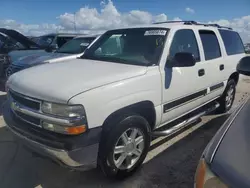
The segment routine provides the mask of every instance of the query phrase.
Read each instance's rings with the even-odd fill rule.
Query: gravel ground
[[[229,114],[223,115],[212,115],[204,117],[199,122],[189,127],[183,131],[169,138],[161,138],[157,139],[152,142],[151,151],[145,161],[143,166],[134,175],[127,179],[122,181],[112,181],[105,178],[100,171],[96,169],[86,172],[80,172],[70,171],[61,167],[46,159],[41,158],[28,151],[13,139],[12,134],[7,130],[1,116],[0,121],[0,188],[65,188],[72,187],[76,188],[89,187],[104,187],[113,188],[111,187],[131,188],[140,187],[145,188],[150,187],[189,188],[193,187],[193,183],[194,175],[198,161],[205,147],[210,140],[227,118]],[[250,92],[250,78],[242,77],[239,84],[233,109],[243,100],[247,97]],[[2,104],[6,97],[3,91],[0,96],[0,104]],[[0,109],[0,116],[2,112]]]

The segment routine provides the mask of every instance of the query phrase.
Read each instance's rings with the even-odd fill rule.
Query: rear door
[[[224,62],[225,64],[225,55],[224,50],[221,39],[217,30],[201,29],[203,30],[198,30],[198,32],[202,47],[201,49],[203,54],[203,57],[201,61],[201,64],[203,64],[206,76],[206,86],[208,89],[208,93],[206,97],[204,102],[210,100],[214,99],[222,94],[224,90],[225,86],[225,78],[223,78],[225,67]]]

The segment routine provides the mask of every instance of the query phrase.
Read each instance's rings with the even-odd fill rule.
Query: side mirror
[[[193,54],[185,52],[178,52],[180,53],[176,53],[173,59],[167,62],[167,66],[174,67],[191,67],[195,65],[196,63],[196,61],[193,55]]]
[[[250,56],[245,56],[247,57],[243,57],[240,61],[237,66],[237,71],[240,75],[241,74],[245,75],[250,76]]]

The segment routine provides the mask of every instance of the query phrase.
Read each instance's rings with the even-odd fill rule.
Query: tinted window
[[[199,31],[199,32],[201,39],[205,55],[205,60],[209,60],[214,59],[220,57],[221,57],[221,52],[219,44],[217,37],[213,31]]]
[[[71,40],[66,43],[60,48],[55,52],[59,53],[76,54],[78,54],[84,52],[85,50],[91,43],[95,38],[91,37],[87,37],[85,38],[76,38]]]
[[[57,44],[59,48],[63,46],[61,45],[63,45],[67,42],[73,39],[73,37],[64,37],[58,36],[57,40]]]
[[[186,29],[184,30],[180,30],[176,32],[171,45],[169,54],[169,58],[173,58],[177,52],[185,52],[192,53],[194,56],[197,62],[201,60],[200,59],[199,51],[196,38],[194,32],[191,30]]]
[[[236,54],[245,53],[244,47],[241,39],[238,33],[233,31],[225,30],[219,30],[220,33],[224,43],[226,50],[226,51],[228,55],[232,55]]]
[[[37,39],[36,38],[36,42],[41,46],[44,47],[48,47],[53,41],[55,37],[54,35],[49,36],[51,35],[49,35],[45,35],[47,36],[42,36]]]

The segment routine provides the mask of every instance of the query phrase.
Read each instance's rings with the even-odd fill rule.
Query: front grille
[[[32,99],[12,91],[9,91],[9,95],[17,102],[29,108],[36,110],[40,110],[40,102],[38,100]]]
[[[29,123],[33,125],[40,126],[40,119],[38,118],[33,117],[22,113],[20,112],[15,111],[15,115],[16,114],[18,118],[27,123]]]
[[[13,102],[21,105],[25,107],[35,111],[39,111],[40,109],[40,101],[39,101],[35,99],[30,98],[23,95],[15,92],[11,90],[9,90],[8,93],[9,96]],[[25,122],[30,124],[33,125],[40,127],[40,119],[23,113],[17,110],[13,109],[14,114],[19,121]]]

